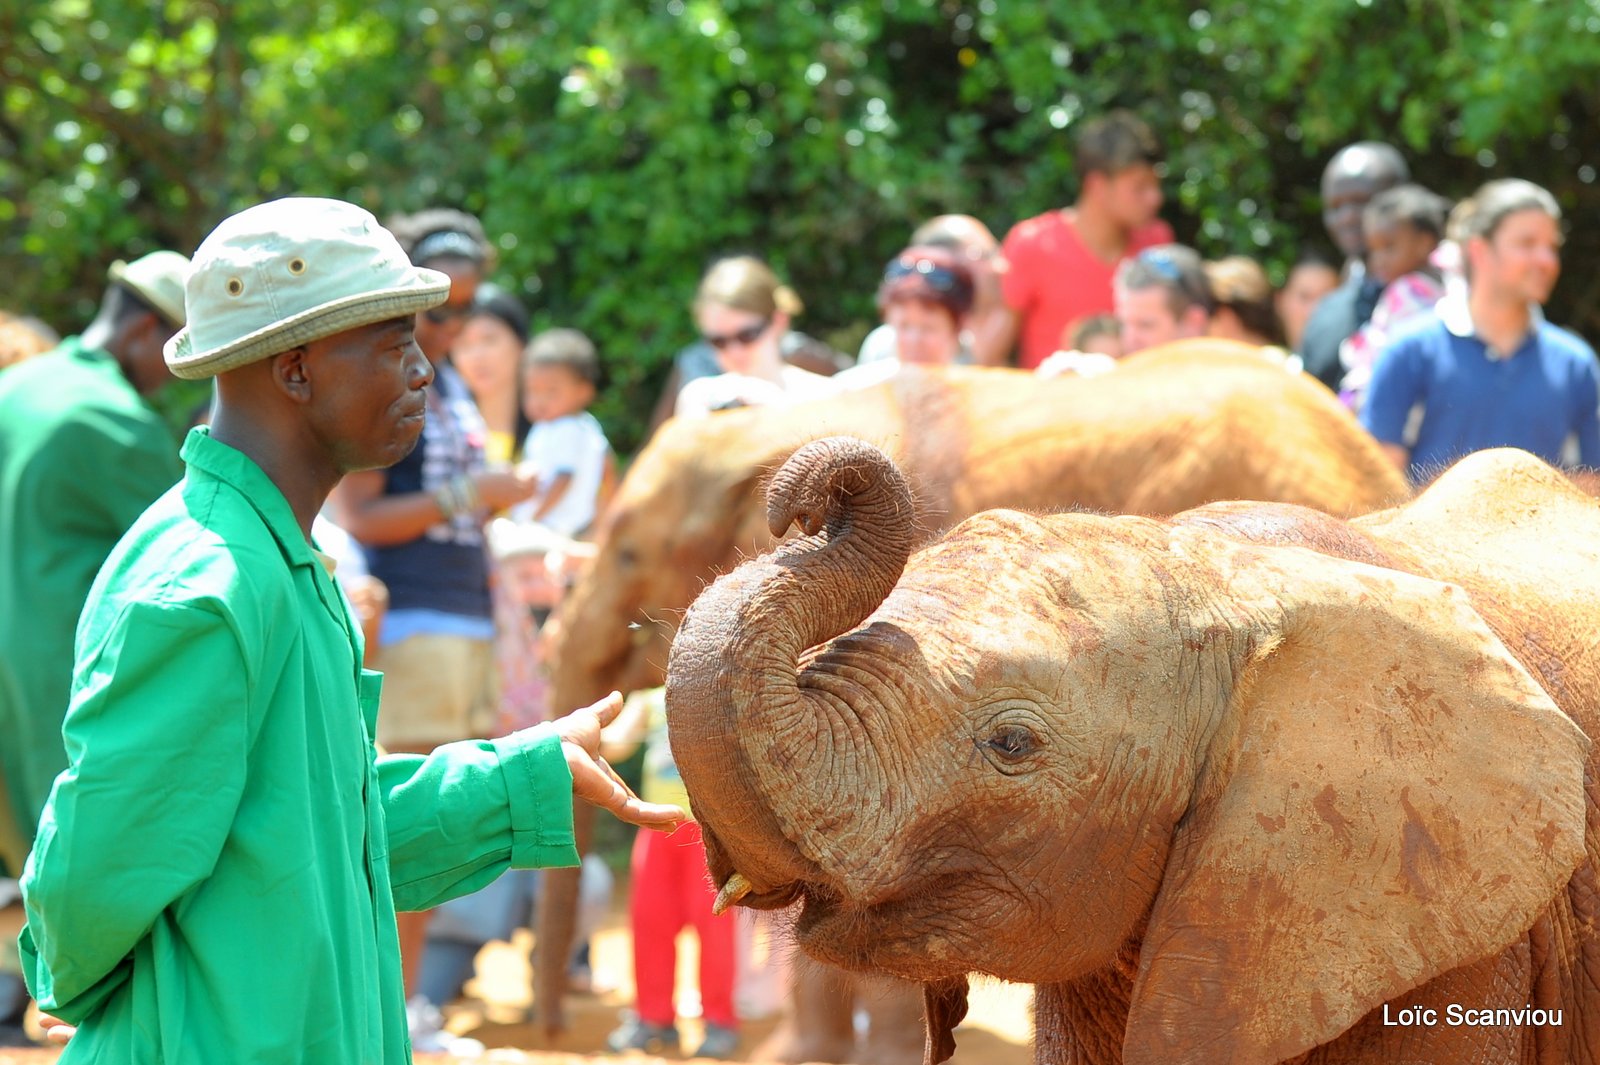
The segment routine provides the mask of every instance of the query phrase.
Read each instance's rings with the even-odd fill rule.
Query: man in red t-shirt
[[[1118,262],[1144,248],[1173,241],[1171,228],[1156,216],[1164,199],[1155,169],[1162,152],[1149,128],[1129,111],[1115,111],[1086,124],[1076,143],[1075,162],[1080,181],[1079,197],[1072,207],[1052,211],[1018,223],[1005,238],[1002,251],[1009,264],[1003,279],[1003,297],[1012,314],[1012,331],[1005,341],[1020,340],[1018,365],[1032,369],[1061,346],[1064,333],[1084,317],[1113,312],[1112,278]]]

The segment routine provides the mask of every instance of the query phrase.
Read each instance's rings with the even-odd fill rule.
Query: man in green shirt
[[[183,324],[183,279],[189,260],[175,252],[156,252],[130,264],[116,263],[98,315],[81,336],[68,338],[54,351],[0,373],[0,736],[0,761],[21,838],[30,840],[51,783],[67,763],[60,735],[71,676],[73,630],[95,573],[120,537],[143,511],[182,476],[176,443],[161,419],[143,400],[171,378],[162,360],[162,347]],[[13,877],[20,872],[20,855],[1,855]]]
[[[163,250],[113,267],[99,312],[81,336],[68,339],[51,352],[0,372],[0,778],[6,790],[0,811],[0,877],[18,877],[52,781],[67,765],[61,734],[72,672],[74,627],[93,578],[112,547],[143,510],[182,475],[175,439],[143,398],[171,379],[162,357],[163,345],[184,322],[183,285],[188,259]],[[25,1044],[21,1024],[26,1001],[10,945],[0,949],[0,1046]]]
[[[288,198],[228,218],[199,248],[187,286],[188,327],[167,346],[167,364],[182,378],[218,377],[213,425],[192,431],[183,448],[186,476],[135,523],[98,575],[78,629],[72,699],[64,730],[70,766],[55,782],[22,883],[28,921],[19,945],[39,1005],[76,1030],[61,1061],[397,1064],[410,1060],[394,915],[481,888],[507,868],[577,864],[569,806],[574,792],[634,823],[672,829],[685,815],[681,808],[641,803],[597,756],[599,729],[621,709],[618,697],[508,738],[443,745],[430,755],[378,756],[372,744],[382,675],[362,669],[362,633],[310,536],[311,522],[340,476],[398,462],[419,440],[432,369],[411,335],[415,313],[444,301],[449,277],[414,266],[369,213],[341,201]]]

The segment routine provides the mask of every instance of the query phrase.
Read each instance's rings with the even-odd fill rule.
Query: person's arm
[[[1404,433],[1412,408],[1424,399],[1422,369],[1419,351],[1414,343],[1403,340],[1380,351],[1373,368],[1372,376],[1360,414],[1361,424],[1377,441],[1386,457],[1404,473],[1409,466],[1410,454],[1404,440]]]
[[[1020,321],[1018,314],[1002,302],[981,318],[973,320],[971,330],[973,355],[976,363],[981,366],[1002,367],[1011,365],[1012,355],[1015,348]]]
[[[1580,466],[1589,469],[1600,469],[1600,375],[1597,371],[1593,355],[1584,363],[1577,389],[1578,416],[1575,428],[1578,444]]]
[[[717,378],[698,378],[682,386],[675,399],[674,418],[695,418],[707,416],[710,412],[708,389],[715,386],[709,384]]]
[[[974,353],[979,362],[986,365],[1006,365],[1019,345],[1023,321],[1033,308],[1038,297],[1036,269],[1032,247],[1019,225],[1008,233],[1002,245],[1002,256],[1007,266],[1000,275],[1000,306],[994,313],[995,323],[987,329],[987,338],[975,334]],[[1001,362],[990,362],[998,356]]]
[[[162,912],[211,875],[230,830],[244,787],[249,733],[249,669],[235,630],[216,604],[129,603],[92,659],[81,665],[63,732],[70,764],[53,788],[23,881],[27,922],[20,943],[27,980],[42,1008],[72,1025],[82,1022],[129,977],[128,958]]]
[[[573,474],[569,471],[563,471],[558,473],[551,479],[540,504],[533,515],[533,520],[537,522],[542,521],[564,498],[573,481]]]
[[[575,795],[633,824],[670,831],[687,818],[686,812],[676,806],[642,803],[599,756],[600,733],[621,711],[622,701],[616,694],[558,720],[493,740],[467,741],[443,745],[429,755],[396,755],[379,758],[377,768],[388,827],[392,889],[397,910],[422,910],[483,887],[507,869],[578,865],[572,826],[572,800]]]
[[[439,493],[424,491],[384,495],[385,477],[383,471],[364,471],[346,475],[333,490],[330,500],[336,522],[357,540],[368,547],[381,547],[407,543],[419,539],[433,526],[448,519]],[[538,482],[533,476],[512,471],[484,471],[470,477],[483,514],[505,509],[532,496]]]
[[[101,515],[106,528],[120,532],[129,528],[145,509],[182,477],[183,469],[176,444],[163,425],[124,412],[89,409],[63,427],[40,457],[50,465],[50,482],[60,486],[59,503],[72,509],[74,525],[88,515]]]

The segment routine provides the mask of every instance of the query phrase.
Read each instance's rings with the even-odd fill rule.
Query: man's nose
[[[434,367],[414,341],[409,348],[406,368],[409,387],[416,389],[425,388],[432,384],[435,376]]]

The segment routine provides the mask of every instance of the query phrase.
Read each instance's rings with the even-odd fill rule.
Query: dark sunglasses
[[[422,312],[428,321],[436,325],[442,325],[449,322],[463,319],[470,315],[475,309],[472,304],[455,305],[446,304],[426,309]]]
[[[883,279],[884,283],[892,283],[908,276],[916,275],[925,280],[930,287],[942,293],[950,293],[962,286],[962,281],[952,271],[925,258],[916,259],[896,259],[887,266]]]
[[[771,318],[765,318],[758,322],[731,333],[719,335],[703,334],[702,339],[712,347],[719,351],[733,344],[746,345],[754,343],[771,325]]]

